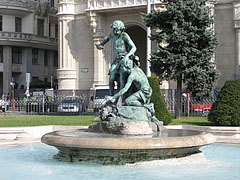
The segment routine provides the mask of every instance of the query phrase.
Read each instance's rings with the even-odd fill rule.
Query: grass
[[[88,126],[97,123],[96,116],[51,116],[43,115],[45,116],[37,115],[27,115],[23,116],[0,116],[0,127],[12,127],[31,126],[35,126],[54,125],[59,125],[78,126]]]
[[[173,119],[170,125],[186,125],[201,126],[214,126],[214,124],[213,123],[208,121],[207,118],[208,117],[182,117],[179,119]]]
[[[34,126],[55,125],[59,125],[78,126],[87,126],[98,123],[98,118],[95,116],[62,116],[32,115],[24,115],[22,116],[0,116],[0,127],[13,127],[30,126]],[[181,119],[173,119],[171,124],[169,125],[187,125],[206,126],[211,126],[215,125],[208,121],[206,117],[181,117]]]

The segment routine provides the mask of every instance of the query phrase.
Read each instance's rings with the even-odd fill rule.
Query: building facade
[[[146,28],[140,14],[146,12],[147,0],[59,0],[59,7],[58,11],[60,39],[59,44],[59,68],[57,72],[59,89],[61,90],[74,89],[89,89],[108,84],[108,71],[113,59],[113,49],[111,43],[106,44],[103,51],[97,50],[94,45],[102,41],[105,36],[109,34],[111,30],[110,25],[114,20],[122,20],[126,26],[126,31],[131,37],[135,43],[138,49],[136,53],[140,58],[142,70],[146,71]],[[209,3],[213,6],[215,21],[215,27],[218,37],[219,45],[216,51],[215,59],[217,66],[221,73],[221,78],[219,81],[217,88],[221,88],[226,80],[239,78],[240,74],[240,56],[239,52],[240,48],[239,30],[240,12],[240,4],[239,0],[218,0]],[[152,10],[156,10],[163,7],[159,0],[151,0],[152,6]],[[176,88],[174,83],[163,82],[163,88]],[[153,49],[156,47],[152,44]]]
[[[108,71],[113,59],[113,46],[111,41],[105,45],[104,50],[97,50],[94,45],[101,42],[105,36],[109,34],[111,30],[110,25],[115,20],[122,20],[125,24],[127,32],[135,43],[137,47],[136,55],[140,56],[141,66],[144,71],[146,70],[146,28],[144,23],[141,18],[141,13],[146,11],[146,0],[114,0],[110,1],[104,0],[60,0],[59,3],[58,15],[59,19],[59,33],[60,31],[59,40],[60,40],[59,47],[59,68],[57,73],[58,79],[58,86],[60,90],[66,90],[72,87],[77,90],[80,89],[89,89],[101,86],[108,85]]]
[[[56,73],[58,65],[58,19],[56,15],[57,13],[57,0],[0,0],[0,94],[5,93],[11,93],[10,81],[14,81],[15,85],[14,89],[26,89],[26,73],[30,73],[32,81],[37,80],[41,80],[49,83],[52,80],[57,79]]]
[[[214,10],[215,12],[215,29],[218,37],[219,45],[216,50],[215,58],[217,65],[217,69],[219,69],[221,73],[221,77],[218,84],[218,87],[222,87],[226,80],[230,80],[240,78],[240,0],[217,0]]]
[[[146,27],[141,17],[141,13],[146,13],[147,5],[147,0],[40,0],[0,0],[0,93],[7,93],[11,92],[10,82],[14,79],[16,89],[26,89],[26,73],[31,73],[32,81],[39,79],[46,82],[57,81],[59,90],[86,90],[101,86],[108,85],[108,71],[113,59],[113,53],[112,42],[106,44],[104,50],[100,51],[96,49],[95,44],[101,42],[105,36],[109,34],[111,30],[110,25],[115,20],[122,20],[125,24],[127,32],[135,43],[137,47],[136,55],[140,56],[141,67],[146,73]],[[219,80],[217,88],[221,88],[226,80],[235,79],[240,77],[240,0],[217,0],[210,4],[213,6],[215,21],[215,29],[218,37],[219,45],[214,58],[221,73],[221,79]],[[159,0],[151,0],[152,10],[157,10],[164,7]],[[163,82],[162,88],[175,88],[175,83]],[[152,49],[155,50],[155,44],[152,44]]]

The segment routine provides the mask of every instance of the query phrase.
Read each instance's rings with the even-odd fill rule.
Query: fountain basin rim
[[[42,142],[49,145],[57,147],[64,147],[76,149],[102,149],[123,150],[127,150],[131,149],[135,150],[140,149],[162,149],[183,148],[198,147],[214,143],[216,140],[215,136],[209,133],[201,133],[197,135],[177,137],[161,137],[145,138],[139,137],[119,138],[113,137],[115,138],[107,137],[102,138],[96,137],[75,137],[59,135],[58,133],[63,131],[56,131],[49,133],[45,134],[41,139]]]

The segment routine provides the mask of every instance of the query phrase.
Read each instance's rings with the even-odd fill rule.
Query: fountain
[[[43,143],[56,147],[60,151],[54,157],[60,160],[73,162],[78,161],[91,161],[106,164],[123,164],[160,159],[164,159],[176,157],[182,157],[199,152],[199,147],[212,143],[216,140],[213,135],[194,131],[180,130],[165,130],[162,122],[155,117],[154,105],[150,103],[152,91],[147,78],[143,71],[139,67],[139,58],[134,55],[136,48],[130,37],[124,31],[124,26],[123,22],[117,20],[112,23],[111,28],[114,30],[105,38],[102,43],[96,45],[96,49],[103,49],[104,44],[112,38],[114,42],[115,58],[109,71],[109,78],[110,96],[106,96],[107,103],[102,108],[99,114],[100,122],[96,125],[91,126],[87,129],[72,130],[52,132],[45,135],[41,139]],[[119,86],[119,92],[114,95],[114,82],[117,81]]]

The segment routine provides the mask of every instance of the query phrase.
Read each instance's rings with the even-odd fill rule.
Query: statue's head
[[[119,35],[124,31],[125,27],[124,23],[122,21],[118,20],[117,20],[113,22],[110,27],[113,29],[113,33],[118,36]]]
[[[130,73],[132,68],[133,68],[133,61],[131,60],[124,60],[126,61],[122,61],[121,66],[121,71],[125,72],[126,73]]]

